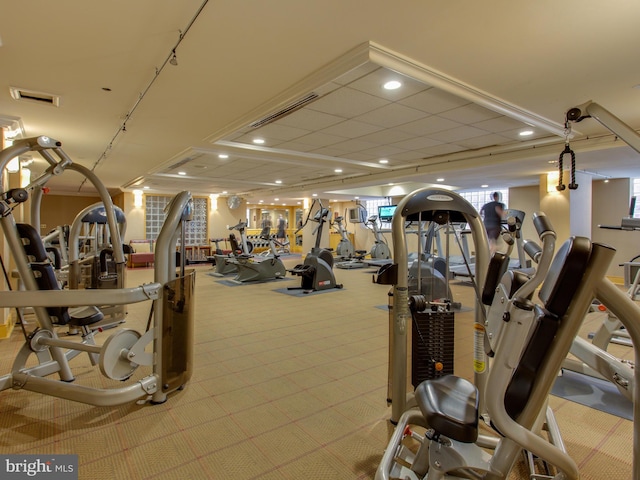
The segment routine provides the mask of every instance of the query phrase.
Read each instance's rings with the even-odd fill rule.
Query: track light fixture
[[[172,50],[173,55],[169,62],[172,65],[177,66],[178,64],[176,53],[174,48],[173,52]]]

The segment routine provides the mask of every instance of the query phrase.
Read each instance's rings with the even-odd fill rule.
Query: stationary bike
[[[234,233],[229,233],[229,238],[232,248],[231,253],[227,255],[222,253],[222,251],[214,253],[214,271],[211,275],[220,277],[226,274],[237,272],[237,263],[235,260],[236,256],[242,254],[250,254],[253,250],[253,244],[247,240],[246,234],[247,222],[241,221],[236,225],[227,228],[230,230],[235,230],[239,232],[240,236],[240,243],[238,243]]]
[[[286,275],[286,269],[276,249],[273,237],[270,233],[270,228],[266,226],[260,236],[261,239],[269,242],[271,255],[267,256],[254,256],[246,254],[239,254],[233,261],[238,269],[238,274],[232,281],[236,283],[241,283],[257,281],[264,281],[284,278]]]
[[[295,234],[298,234],[307,224],[310,219],[318,223],[312,234],[316,236],[315,246],[311,250],[306,256],[303,264],[299,264],[289,271],[292,275],[297,275],[301,277],[301,287],[289,287],[288,290],[301,289],[306,293],[334,288],[342,288],[343,284],[337,284],[333,270],[333,256],[330,251],[320,247],[323,226],[327,221],[329,210],[323,207],[320,200],[314,200],[306,219],[302,226],[297,229]],[[312,219],[311,218],[311,213],[317,201],[319,208]]]

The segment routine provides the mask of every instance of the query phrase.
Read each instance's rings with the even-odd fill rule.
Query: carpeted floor
[[[115,408],[95,407],[24,391],[0,391],[0,449],[1,453],[79,454],[79,478],[95,480],[134,479],[372,479],[393,428],[388,421],[390,411],[386,404],[388,345],[388,312],[378,306],[387,304],[389,287],[375,284],[360,270],[336,270],[336,278],[346,288],[330,293],[306,296],[304,301],[274,291],[283,285],[276,281],[229,288],[207,275],[211,267],[198,265],[195,294],[195,372],[184,390],[171,395],[166,403],[155,406],[132,403]],[[549,401],[556,413],[567,448],[579,466],[583,480],[631,478],[631,421],[552,396]],[[472,310],[456,313],[455,370],[461,376],[471,377],[473,355]],[[77,383],[108,388],[122,383],[105,379],[84,355],[74,361]],[[18,327],[9,340],[0,341],[0,371],[7,373],[23,340]],[[149,312],[149,302],[130,306],[126,327],[144,331]],[[473,288],[454,282],[454,297],[466,307],[473,307]],[[128,271],[129,287],[151,281],[153,272],[149,268]],[[299,258],[283,259],[289,268],[299,262]],[[99,335],[101,344],[112,332],[106,331]]]

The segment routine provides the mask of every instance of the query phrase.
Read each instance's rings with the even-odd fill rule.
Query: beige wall
[[[548,215],[556,231],[559,245],[571,235],[571,221],[588,222],[589,213],[582,213],[571,218],[570,214],[577,200],[583,207],[587,205],[592,217],[590,225],[592,239],[612,246],[618,251],[608,272],[609,276],[622,277],[623,269],[620,264],[640,254],[640,232],[602,229],[597,225],[610,225],[619,226],[622,218],[627,215],[632,182],[628,179],[615,179],[606,183],[601,180],[593,180],[590,200],[587,187],[590,180],[580,179],[578,191],[547,192],[546,175],[542,175],[539,186],[510,188],[508,207],[524,211],[527,215],[523,229],[523,238],[528,239],[538,238],[531,222],[532,213],[542,211]],[[79,196],[44,195],[42,203],[41,214],[41,233],[46,233],[57,225],[70,224],[80,210],[98,201],[99,197]],[[237,210],[229,210],[224,196],[217,199],[217,209],[209,212],[209,238],[228,238],[228,227],[246,219],[246,205],[242,204]],[[144,207],[133,207],[133,194],[127,192],[114,196],[114,203],[122,208],[127,218],[127,227],[124,242],[145,237]],[[373,233],[362,225],[345,222],[348,231],[354,234],[355,249],[369,251],[374,241]],[[333,216],[336,212],[343,216],[346,209],[355,208],[355,202],[334,202],[329,205]],[[307,238],[302,253],[307,252],[313,244],[311,233],[315,224],[303,232]],[[417,251],[417,236],[408,235],[409,251]],[[453,239],[450,243],[451,256],[460,254]],[[323,233],[323,244],[329,245],[328,225]],[[295,207],[290,207],[289,223],[292,228]],[[385,237],[393,251],[391,234],[386,232]],[[394,198],[392,203],[398,203],[402,198]],[[251,210],[250,217],[257,212]],[[573,193],[574,205],[570,200]]]
[[[632,188],[630,179],[614,179],[606,183],[602,180],[593,181],[593,205],[591,225],[593,241],[607,244],[615,248],[617,252],[608,270],[607,275],[615,277],[623,277],[623,267],[618,265],[629,260],[640,254],[640,231],[628,231],[599,228],[599,225],[620,226],[622,218],[628,216],[629,202]]]
[[[529,186],[525,187],[515,187],[509,189],[509,201],[507,207],[519,210],[525,212],[525,219],[522,228],[522,238],[527,239],[537,240],[537,234],[531,220],[534,213],[540,211],[540,195],[538,186]]]
[[[101,201],[98,196],[76,196],[54,195],[49,194],[43,196],[41,203],[40,216],[40,230],[41,234],[45,234],[58,226],[65,225],[71,225],[77,214],[86,207]]]

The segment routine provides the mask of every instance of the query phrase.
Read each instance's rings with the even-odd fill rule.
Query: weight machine
[[[30,151],[39,153],[49,165],[45,172],[24,189],[15,189],[0,193],[0,224],[25,290],[0,292],[0,307],[19,308],[28,306],[33,308],[38,326],[29,333],[23,323],[25,340],[16,357],[10,373],[0,376],[0,390],[22,389],[98,406],[114,406],[146,397],[152,403],[163,403],[169,393],[182,388],[191,376],[193,365],[193,311],[194,272],[184,272],[184,263],[176,276],[176,245],[179,237],[184,238],[184,222],[191,219],[192,201],[190,192],[179,193],[168,205],[166,218],[157,240],[154,282],[134,288],[122,288],[87,290],[61,290],[37,230],[29,224],[17,224],[13,214],[14,208],[29,199],[29,192],[34,192],[35,201],[39,202],[43,185],[51,178],[68,170],[79,172],[96,188],[104,205],[113,245],[122,245],[112,201],[106,188],[92,171],[73,162],[62,149],[60,142],[45,136],[17,140],[13,145],[0,152],[0,173],[11,159]],[[105,317],[97,306],[104,305],[121,305],[154,299],[152,321],[143,335],[132,329],[119,329],[98,346],[95,341],[95,333],[88,328]],[[72,360],[86,352],[93,366],[99,365],[101,373],[112,380],[129,381],[129,385],[106,389],[76,384],[71,367]],[[82,342],[59,339],[56,326],[72,323],[83,330]],[[113,251],[116,268],[124,268],[125,258],[120,248]],[[152,372],[134,381],[132,376],[139,366],[150,367]],[[38,226],[40,221],[38,213],[34,220]],[[55,373],[60,379],[48,378]]]

